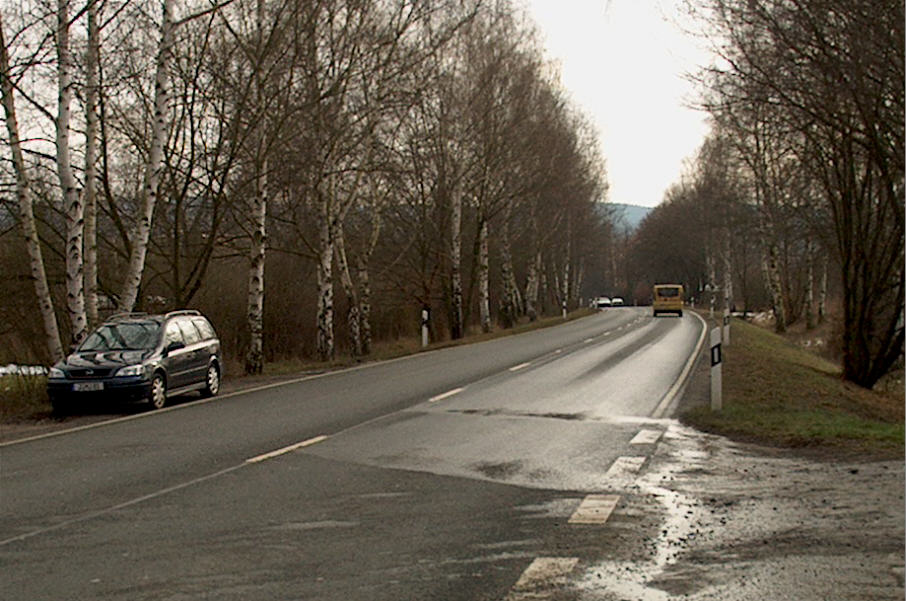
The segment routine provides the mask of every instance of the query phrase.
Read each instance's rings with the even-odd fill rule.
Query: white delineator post
[[[562,315],[563,319],[566,319],[568,314],[567,311],[567,301],[563,299],[562,304]]]
[[[429,328],[428,330],[429,320],[429,312],[427,309],[423,309],[421,315],[421,324],[422,346],[423,348],[428,346]]]
[[[711,398],[711,410],[722,410],[722,364],[721,341],[721,328],[713,328],[710,335],[711,383],[710,400]]]
[[[722,344],[726,346],[730,346],[730,315],[728,310],[725,310],[723,318],[723,331]]]

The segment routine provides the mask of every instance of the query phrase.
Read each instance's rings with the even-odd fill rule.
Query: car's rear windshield
[[[133,322],[103,325],[91,334],[79,347],[79,351],[141,350],[152,349],[157,345],[160,334],[160,324],[151,320],[145,322]]]
[[[679,296],[680,290],[678,287],[665,287],[661,288],[655,288],[656,293],[659,297],[663,297],[670,298]]]

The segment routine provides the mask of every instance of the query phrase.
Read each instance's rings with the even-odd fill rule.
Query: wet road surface
[[[669,418],[670,391],[700,339],[701,326],[693,316],[652,320],[646,311],[628,308],[610,311],[553,330],[434,353],[222,399],[62,436],[0,447],[0,570],[0,598],[19,599],[558,599],[825,599],[827,581],[853,599],[902,598],[902,540],[902,465],[837,466],[779,459],[686,430]],[[849,501],[855,487],[873,485],[864,505]],[[889,500],[899,490],[899,506]]]

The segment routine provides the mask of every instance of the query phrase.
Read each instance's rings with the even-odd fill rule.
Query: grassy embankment
[[[714,412],[708,407],[695,407],[680,415],[683,422],[705,431],[721,434],[737,440],[787,447],[798,447],[833,454],[862,454],[878,457],[902,458],[904,453],[904,399],[902,387],[887,393],[866,390],[843,381],[838,366],[761,327],[739,320],[732,320],[731,344],[723,349],[723,411]]]
[[[371,362],[390,359],[422,352],[420,338],[402,338],[396,341],[376,343],[372,354],[365,359],[348,356],[340,356],[329,362],[294,360],[282,360],[265,363],[264,375],[251,377],[239,376],[242,372],[241,363],[235,359],[229,361],[226,369],[225,388],[247,387],[263,381],[352,366],[367,361]],[[31,422],[52,417],[52,408],[46,394],[46,378],[41,376],[0,375],[0,423]],[[464,339],[440,341],[432,344],[424,350],[433,350],[447,347],[473,343],[557,325],[564,323],[562,317],[546,317],[533,322],[525,321],[509,329],[495,329],[486,334],[473,327]],[[590,309],[579,309],[570,313],[567,320],[579,319],[594,312]]]

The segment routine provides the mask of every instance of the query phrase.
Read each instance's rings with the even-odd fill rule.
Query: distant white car
[[[595,306],[599,309],[603,309],[611,306],[613,301],[608,297],[599,297],[596,299]]]
[[[611,306],[623,306],[624,304],[624,300],[620,297],[614,297],[611,302]]]

